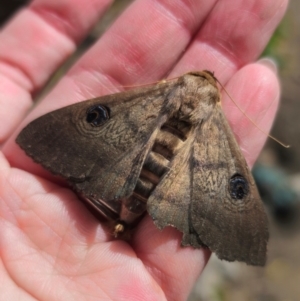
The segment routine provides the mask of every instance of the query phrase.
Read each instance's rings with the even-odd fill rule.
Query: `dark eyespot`
[[[232,198],[235,199],[241,200],[242,199],[248,194],[249,190],[249,186],[247,180],[242,176],[238,174],[234,174],[229,181],[229,191]]]
[[[90,107],[87,111],[86,121],[93,126],[97,126],[101,125],[109,119],[109,112],[108,108],[105,107],[100,105],[97,105]]]

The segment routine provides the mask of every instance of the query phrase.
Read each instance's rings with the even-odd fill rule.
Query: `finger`
[[[277,0],[273,1],[265,0],[260,1],[254,0],[240,0],[236,1],[226,0],[222,1],[218,1],[182,58],[175,67],[172,73],[177,75],[190,70],[209,70],[214,72],[216,77],[224,84],[237,70],[246,64],[252,62],[257,59],[265,47],[284,14],[289,0]]]
[[[236,65],[234,71],[239,67],[257,58],[283,16],[288,0],[276,0],[271,3],[267,0],[259,1],[253,1],[241,0],[233,2],[229,0],[219,1],[194,1],[188,6],[184,6],[182,1],[166,2],[156,2],[144,0],[134,3],[92,49],[82,58],[69,74],[69,80],[76,78],[76,85],[82,86],[84,89],[77,88],[83,99],[89,98],[113,91],[119,90],[121,86],[135,85],[141,83],[148,83],[165,75],[177,63],[175,69],[181,73],[192,70],[200,70],[205,69],[214,70],[219,67],[222,71],[228,65]],[[233,15],[239,12],[240,18],[235,22],[235,18],[228,18],[227,10]],[[227,31],[226,42],[227,49],[219,43]],[[236,30],[245,26],[251,26],[251,30]],[[206,47],[209,42],[207,36],[211,36],[210,48]],[[249,18],[253,15],[265,16],[260,18]],[[247,53],[246,49],[244,45],[251,45]],[[186,52],[181,60],[182,52]],[[238,64],[237,58],[243,63]],[[221,75],[219,80],[224,81]],[[243,53],[238,49],[242,47]],[[124,30],[128,26],[130,30]],[[76,88],[72,84],[71,89]],[[257,38],[261,41],[256,43]],[[84,76],[81,75],[84,69]],[[192,39],[196,34],[196,39]],[[185,51],[190,43],[190,47]]]
[[[1,122],[0,133],[0,144],[20,121],[28,109],[31,105],[31,94],[38,90],[48,80],[50,76],[75,49],[77,44],[85,35],[98,18],[106,9],[112,0],[79,0],[75,1],[69,0],[60,1],[42,0],[37,0],[32,2],[29,6],[19,12],[6,26],[0,33],[0,91],[1,101],[0,118]]]
[[[280,86],[276,75],[273,68],[263,63],[257,63],[248,65],[238,71],[230,80],[226,86],[226,90],[230,92],[231,100],[227,94],[223,93],[223,108],[242,151],[247,161],[249,166],[252,166],[257,158],[267,138],[275,117],[279,102],[280,96]],[[232,99],[236,102],[235,104]]]
[[[89,76],[82,86],[88,84],[92,93],[89,97],[100,94],[107,93],[109,89],[103,90],[103,86],[107,85],[116,87],[120,90],[120,86],[136,85],[140,83],[148,83],[163,77],[178,60],[205,19],[215,4],[217,0],[195,0],[191,1],[187,4],[183,1],[179,0],[173,1],[162,1],[143,0],[134,2],[131,6],[117,21],[101,39],[78,63],[68,75],[74,77],[80,75],[84,69],[86,76],[89,72],[93,77]],[[99,82],[101,82],[101,86],[99,89]]]

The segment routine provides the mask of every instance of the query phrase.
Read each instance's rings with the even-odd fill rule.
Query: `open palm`
[[[270,129],[277,107],[279,96],[279,86],[274,70],[265,63],[252,63],[260,54],[285,11],[287,0],[218,0],[170,1],[136,0],[105,34],[76,64],[58,84],[29,115],[25,116],[32,103],[32,95],[43,86],[53,72],[75,49],[77,44],[108,6],[112,0],[66,0],[62,1],[36,0],[30,6],[19,12],[0,34],[0,137],[3,151],[0,160],[0,210],[1,300],[186,300],[191,288],[209,258],[209,251],[180,247],[181,234],[174,229],[157,230],[149,217],[145,217],[138,227],[130,243],[113,240],[107,230],[89,212],[72,191],[55,182],[54,178],[32,162],[14,142],[16,136],[22,127],[31,120],[54,109],[86,99],[118,91],[124,86],[153,82],[168,75],[179,75],[187,71],[207,69],[215,72],[215,76],[224,84],[235,100],[258,125],[266,131]],[[266,138],[240,111],[233,103],[224,96],[223,107],[249,165],[253,164]]]

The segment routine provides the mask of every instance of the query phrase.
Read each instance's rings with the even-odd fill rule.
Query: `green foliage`
[[[283,46],[287,41],[289,28],[291,28],[289,20],[286,16],[279,25],[275,31],[273,35],[262,54],[261,57],[269,57],[275,60],[277,64],[279,69],[282,69],[284,65],[284,57],[281,50],[282,50]]]

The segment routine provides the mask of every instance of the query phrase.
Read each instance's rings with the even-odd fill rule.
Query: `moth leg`
[[[125,226],[121,223],[117,223],[114,228],[114,230],[113,234],[115,238],[119,237],[123,232],[124,234],[125,228]]]

